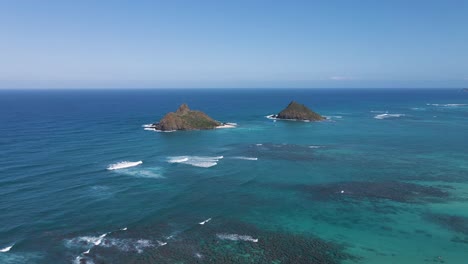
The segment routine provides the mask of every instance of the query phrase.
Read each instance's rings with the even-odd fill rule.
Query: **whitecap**
[[[429,104],[425,104],[429,106],[444,107],[454,107],[467,106],[467,104],[454,103],[446,104],[431,104],[427,103]]]
[[[211,218],[209,218],[199,223],[201,225],[203,225],[209,222],[210,220],[211,222]]]
[[[168,159],[168,162],[171,163],[181,163],[185,162],[189,160],[189,158],[185,156],[182,156],[178,157],[173,157]]]
[[[157,240],[158,244],[158,246],[163,246],[167,245],[167,242],[164,242]]]
[[[142,164],[144,162],[140,161],[133,162],[127,161],[117,162],[119,163],[110,164],[107,169],[108,170],[115,170],[127,168],[137,166]]]
[[[91,249],[94,247],[106,247],[104,248],[114,247],[122,251],[135,251],[142,254],[144,248],[150,247],[154,246],[150,240],[142,239],[135,240],[133,239],[123,239],[111,238],[105,237],[110,233],[106,233],[99,236],[83,236],[74,238],[66,241],[66,246],[72,248],[87,248],[87,250],[81,253],[81,255],[76,258],[77,261],[81,260],[83,255],[89,254]],[[160,247],[164,242],[158,242]]]
[[[132,240],[134,239],[124,239],[111,238],[104,240],[104,242],[99,246],[108,248],[110,247],[114,247],[121,251],[127,252],[130,251],[135,251],[138,253],[142,253],[145,248],[154,246],[150,240],[144,239]]]
[[[255,145],[257,146],[262,146],[264,144],[259,143],[257,144]]]
[[[70,239],[65,241],[66,246],[71,248],[74,247],[82,247],[97,246],[101,244],[103,240],[107,235],[109,233],[105,233],[99,236],[82,236]]]
[[[323,116],[327,119],[341,119],[344,117],[339,115],[335,115],[333,116]]]
[[[381,119],[379,120],[384,119],[393,118],[397,118],[405,116],[404,114],[390,114],[386,113],[384,114],[380,114],[373,117],[376,119]]]
[[[322,148],[322,146],[316,145],[310,145],[309,148],[315,149]]]
[[[224,234],[217,234],[217,236],[219,239],[226,240],[239,241],[237,240],[252,242],[256,243],[258,242],[258,238],[256,239],[248,235],[229,234],[222,233]]]
[[[207,168],[215,166],[219,160],[225,158],[222,156],[217,156],[213,157],[205,156],[176,156],[172,157],[168,157],[167,162],[172,163],[177,163],[189,165],[197,167],[200,167]]]
[[[119,230],[123,231],[126,231],[127,229],[127,227],[125,227]]]
[[[231,158],[235,159],[246,160],[255,161],[259,159],[256,157],[251,157],[241,156],[238,156],[234,157]]]
[[[11,244],[13,245],[0,249],[1,254],[2,253],[9,252],[13,247],[15,244]]]

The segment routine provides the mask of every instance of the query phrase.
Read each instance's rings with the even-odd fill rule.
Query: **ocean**
[[[455,89],[170,89],[141,90],[0,90],[0,263],[342,263],[467,263],[468,253],[468,93]],[[165,133],[145,130],[143,126],[157,121],[186,102],[191,109],[201,110],[218,121],[238,123],[236,128]],[[293,99],[329,118],[322,122],[275,121],[265,117],[279,112]]]

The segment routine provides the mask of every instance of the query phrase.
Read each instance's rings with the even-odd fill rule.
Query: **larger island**
[[[149,126],[149,128],[159,131],[165,131],[188,130],[200,130],[213,129],[227,125],[224,123],[222,123],[213,119],[201,111],[191,110],[190,109],[187,104],[182,104],[177,110],[176,112],[171,112],[165,115],[160,121]]]

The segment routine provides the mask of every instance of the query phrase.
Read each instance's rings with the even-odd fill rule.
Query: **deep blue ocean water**
[[[0,251],[0,263],[467,263],[468,253],[468,93],[453,89],[383,89],[163,90],[42,90],[0,91]],[[165,113],[176,110],[181,103],[187,103],[193,109],[201,110],[217,120],[238,123],[237,128],[165,133],[144,130],[143,125],[158,121]],[[330,118],[323,122],[274,121],[265,117],[283,109],[293,99]],[[108,166],[122,161],[142,161],[142,165],[118,170],[107,170]]]

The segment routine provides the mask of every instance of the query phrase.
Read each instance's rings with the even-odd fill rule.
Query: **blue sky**
[[[72,1],[0,0],[0,88],[127,88],[254,87],[436,87],[468,87],[468,1],[436,0],[377,1],[373,0],[283,1],[242,0],[224,1],[124,1],[88,0]]]

